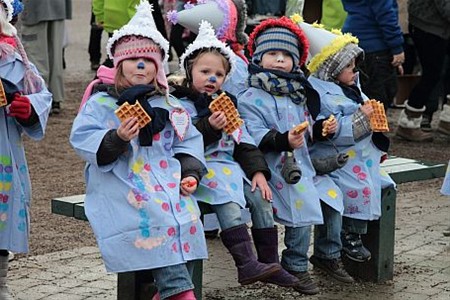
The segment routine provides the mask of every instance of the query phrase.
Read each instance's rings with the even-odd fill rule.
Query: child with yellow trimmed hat
[[[376,220],[381,216],[381,189],[395,184],[388,174],[380,169],[380,162],[388,150],[389,140],[382,132],[373,132],[369,119],[374,112],[373,106],[369,104],[367,96],[362,93],[358,81],[357,65],[364,55],[363,51],[358,45],[358,39],[348,34],[328,31],[320,27],[301,22],[300,26],[304,31],[310,42],[310,51],[312,57],[307,66],[311,74],[309,81],[319,94],[321,103],[320,113],[316,120],[317,128],[314,137],[315,142],[311,148],[311,155],[322,157],[336,154],[336,151],[348,154],[348,161],[343,167],[330,173],[330,176],[339,187],[344,197],[344,207],[341,238],[343,253],[350,259],[357,262],[365,262],[371,258],[371,253],[362,243],[361,235],[367,233],[367,221]],[[332,132],[321,133],[325,124],[330,116],[336,120],[337,126]],[[328,262],[318,255],[316,265],[322,268]]]

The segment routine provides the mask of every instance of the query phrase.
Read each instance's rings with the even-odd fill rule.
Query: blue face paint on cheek
[[[217,78],[215,76],[211,76],[208,80],[213,83],[217,82]]]
[[[142,61],[138,63],[137,66],[138,69],[144,69],[145,67],[144,61],[143,63]]]

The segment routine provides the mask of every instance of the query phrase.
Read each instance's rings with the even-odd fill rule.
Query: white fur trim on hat
[[[181,72],[185,73],[186,71],[184,66],[185,60],[189,58],[190,55],[196,51],[201,49],[212,48],[216,48],[226,57],[230,64],[230,71],[227,75],[228,78],[235,68],[235,63],[236,57],[234,53],[229,46],[217,39],[215,35],[214,30],[211,24],[206,21],[202,21],[199,28],[199,32],[194,42],[189,45],[186,50],[180,58],[180,68]]]
[[[152,5],[147,1],[141,0],[140,4],[136,6],[136,14],[132,17],[128,23],[118,30],[115,30],[112,37],[108,40],[107,47],[107,53],[110,58],[114,60],[114,46],[117,41],[123,37],[133,35],[146,37],[152,40],[162,48],[164,56],[163,64],[167,63],[169,54],[169,43],[162,35],[157,29],[156,25],[154,21],[152,13],[153,9]]]
[[[9,23],[12,19],[14,10],[12,4],[13,0],[0,0],[0,2],[4,3],[6,6],[7,20]]]

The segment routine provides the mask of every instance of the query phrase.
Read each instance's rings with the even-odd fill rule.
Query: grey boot
[[[425,107],[418,109],[412,107],[408,105],[408,100],[405,103],[405,109],[402,110],[398,121],[398,127],[396,133],[396,135],[406,140],[411,141],[419,142],[432,141],[433,137],[432,133],[421,131],[420,125],[422,121],[422,117]]]
[[[348,155],[345,153],[340,153],[338,154],[322,158],[315,158],[311,159],[314,168],[317,174],[317,175],[321,175],[328,174],[338,169],[343,167],[347,162],[348,160]]]
[[[8,260],[8,256],[1,256],[0,254],[0,299],[3,300],[14,300],[6,284],[7,278],[8,269],[8,265],[9,261]]]
[[[441,113],[440,114],[439,122],[438,124],[437,131],[443,134],[450,136],[450,104],[445,104],[444,106],[443,104],[443,109]]]
[[[299,182],[301,178],[302,174],[300,169],[297,163],[293,153],[289,151],[286,151],[284,157],[284,162],[281,170],[281,174],[285,181],[289,184],[295,184]]]

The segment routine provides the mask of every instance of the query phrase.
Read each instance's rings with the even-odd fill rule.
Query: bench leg
[[[153,279],[151,271],[147,270],[142,271],[128,272],[118,273],[117,292],[117,300],[136,300],[151,299],[157,290]]]
[[[150,270],[145,270],[141,271],[118,273],[117,290],[117,300],[145,300],[151,299],[157,290]],[[194,263],[193,278],[194,290],[197,300],[201,300],[202,298],[203,260],[195,260]]]
[[[372,257],[368,262],[362,263],[358,263],[350,260],[343,256],[343,260],[346,270],[354,277],[367,281],[380,283],[389,280],[393,279],[394,250],[395,240],[395,220],[396,198],[396,192],[394,188],[387,188],[382,191],[382,215],[379,220],[369,222],[368,227],[368,231],[366,235],[362,235],[362,239],[365,246],[370,250]]]

